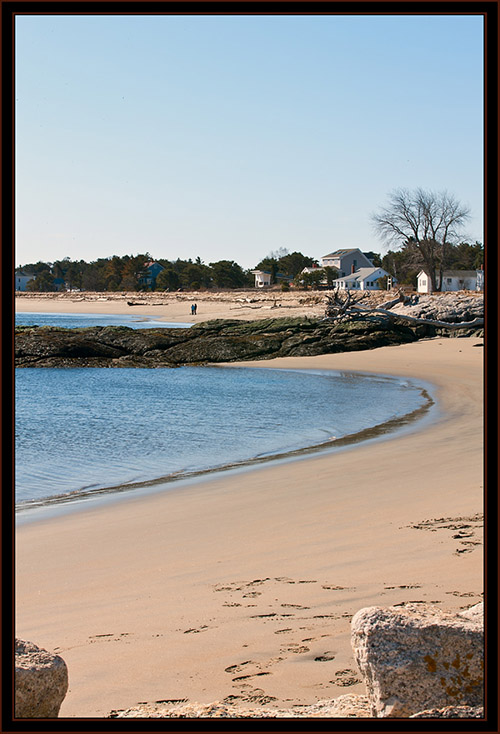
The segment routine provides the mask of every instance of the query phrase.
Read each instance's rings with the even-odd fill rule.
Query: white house
[[[255,277],[255,287],[259,288],[271,286],[271,272],[267,271],[259,270],[253,270],[252,273]]]
[[[391,279],[393,284],[396,282],[394,278],[382,268],[376,268],[372,267],[362,267],[353,273],[339,278],[333,281],[333,287],[343,290],[359,290],[364,291],[381,290],[377,280],[385,276]]]
[[[27,273],[21,270],[16,270],[14,275],[14,279],[15,291],[26,291],[26,284],[36,276],[32,273]]]
[[[255,287],[259,288],[271,286],[272,275],[270,271],[256,270],[252,270],[251,272],[255,277]],[[281,273],[276,273],[275,277],[277,282],[286,282],[290,283],[292,280],[292,278]]]
[[[322,257],[321,262],[322,267],[331,267],[338,270],[340,277],[349,275],[361,268],[373,268],[373,263],[357,248],[338,250]]]
[[[443,271],[443,277],[441,291],[444,292],[466,290],[483,290],[484,286],[484,271],[480,270],[461,271],[457,270]],[[431,293],[431,280],[428,274],[423,270],[418,273],[417,280],[417,291],[421,293]],[[436,283],[439,284],[439,273],[436,271]]]

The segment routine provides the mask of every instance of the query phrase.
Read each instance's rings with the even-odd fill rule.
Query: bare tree
[[[461,204],[451,195],[446,192],[433,193],[419,188],[414,191],[398,189],[389,194],[389,204],[371,217],[375,227],[381,238],[388,242],[412,246],[418,251],[425,269],[431,281],[432,291],[441,290],[443,273],[451,245],[458,240],[463,224],[469,217],[469,209]],[[439,271],[439,282],[438,284],[435,271]]]

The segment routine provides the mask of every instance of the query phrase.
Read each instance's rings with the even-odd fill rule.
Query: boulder
[[[68,673],[66,664],[62,658],[43,649],[30,642],[16,639],[15,650],[15,718],[56,718],[68,688]]]
[[[362,609],[353,616],[351,627],[351,640],[354,656],[364,680],[373,715],[377,717],[408,717],[423,711],[462,705],[476,707],[483,705],[484,636],[483,621],[483,607],[482,603],[462,613],[455,614],[444,612],[428,605],[414,604],[388,608],[372,607]]]

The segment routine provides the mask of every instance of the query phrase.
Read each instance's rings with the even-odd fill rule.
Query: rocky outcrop
[[[464,613],[452,614],[427,606],[409,604],[402,607],[371,607],[360,610],[353,618],[351,628],[351,641],[355,658],[365,683],[374,717],[407,717],[426,710],[459,705],[478,707],[483,705],[483,673],[484,651],[483,608],[482,603]]]
[[[216,702],[209,704],[189,703],[185,702],[173,703],[160,702],[148,704],[141,704],[125,710],[113,711],[109,714],[109,718],[276,718],[371,718],[371,714],[369,702],[366,696],[344,695],[332,700],[323,700],[311,705],[303,705],[286,709],[270,708],[246,708],[229,704],[224,702]]]
[[[465,718],[469,719],[474,718],[484,718],[484,711],[483,707],[462,706],[447,706],[442,708],[425,710],[409,717],[410,718],[450,718],[454,719],[459,718]]]
[[[162,702],[141,704],[124,710],[111,711],[107,718],[228,718],[232,719],[265,718],[285,718],[289,719],[314,718],[335,718],[350,719],[373,718],[370,704],[367,695],[343,695],[335,699],[320,701],[314,704],[283,709],[262,708],[245,708],[220,702],[205,704],[184,702],[179,704]],[[447,718],[453,719],[462,718],[468,719],[485,717],[483,707],[459,706],[446,706],[446,707],[427,710],[413,715],[408,718],[430,718],[434,719]]]
[[[15,718],[56,718],[68,688],[68,673],[66,664],[62,658],[43,649],[30,642],[16,639],[15,650]]]
[[[17,327],[15,337],[15,366],[20,367],[171,367],[184,365],[267,359],[285,356],[311,356],[321,354],[361,350],[416,341],[420,338],[434,335],[432,327],[422,326],[415,327],[391,322],[387,319],[369,317],[339,324],[333,324],[326,320],[297,317],[291,318],[262,319],[257,321],[221,320],[203,322],[190,328],[132,329],[125,327],[91,327],[79,329],[66,329],[54,327]]]
[[[482,296],[456,293],[445,293],[437,295],[427,295],[419,294],[413,298],[410,305],[399,303],[392,308],[392,312],[417,318],[428,319],[453,323],[460,323],[484,317],[484,300]]]

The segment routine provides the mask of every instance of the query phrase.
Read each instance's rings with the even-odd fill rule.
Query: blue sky
[[[233,260],[250,269],[269,253],[284,248],[318,258],[342,246],[382,252],[387,250],[374,233],[370,215],[386,203],[388,193],[398,187],[448,191],[472,210],[464,239],[483,242],[483,18],[469,15],[423,16],[298,16],[164,15],[27,16],[16,17],[16,265],[64,258],[94,260],[100,257],[149,252],[153,257],[171,259]]]

